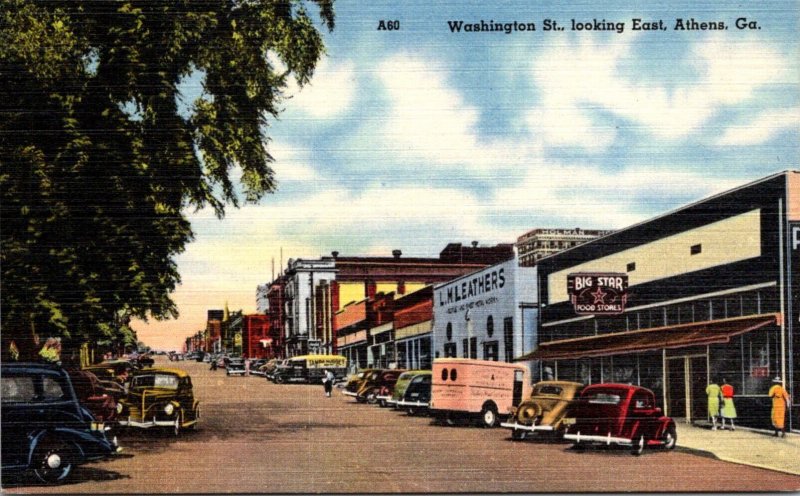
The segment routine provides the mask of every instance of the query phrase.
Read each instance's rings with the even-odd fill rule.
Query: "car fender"
[[[27,462],[29,466],[32,462],[32,457],[39,445],[49,439],[57,439],[71,444],[76,450],[80,458],[77,463],[82,463],[86,457],[86,453],[83,444],[88,443],[96,444],[101,441],[92,434],[85,432],[67,428],[56,428],[54,429],[43,430],[33,434],[30,441]]]
[[[661,417],[658,423],[658,427],[654,437],[656,439],[660,439],[665,433],[670,426],[675,427],[675,423],[673,419],[669,417]]]

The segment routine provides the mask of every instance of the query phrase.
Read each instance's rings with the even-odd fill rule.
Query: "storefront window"
[[[617,383],[628,384],[638,384],[638,377],[637,370],[636,355],[617,355],[612,358],[612,381]]]
[[[579,370],[577,360],[558,360],[557,378],[560,380],[577,381],[579,380]]]
[[[427,338],[422,338],[420,341],[420,361],[419,368],[422,369],[428,370],[432,368],[431,347],[431,341],[429,337]]]
[[[778,330],[768,330],[750,332],[734,339],[726,345],[716,345],[711,347],[710,359],[712,379],[720,381],[724,378],[733,386],[737,395],[764,395],[768,391],[771,379],[780,370],[778,360],[780,349],[780,339]]]
[[[401,342],[396,344],[396,351],[397,357],[398,367],[404,368],[408,368],[407,357],[407,342]]]
[[[649,389],[655,393],[657,405],[663,402],[663,375],[662,371],[663,361],[662,351],[652,351],[654,352],[643,353],[636,356],[637,360],[639,381],[639,385]]]

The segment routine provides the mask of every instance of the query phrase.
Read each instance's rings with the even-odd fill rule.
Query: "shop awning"
[[[517,361],[540,359],[552,360],[557,359],[572,359],[641,352],[667,348],[679,348],[691,346],[725,343],[735,336],[761,328],[774,323],[780,323],[780,313],[774,313],[732,318],[623,332],[619,332],[587,337],[561,340],[542,343],[532,352],[515,359]]]

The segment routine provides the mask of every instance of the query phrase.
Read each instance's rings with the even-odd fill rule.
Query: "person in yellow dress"
[[[712,430],[717,431],[717,419],[720,414],[720,404],[721,390],[719,385],[714,380],[706,387],[706,392],[708,400],[708,414],[712,421]]]
[[[769,390],[768,395],[772,401],[772,405],[771,418],[773,427],[775,431],[774,436],[778,437],[780,432],[780,437],[785,437],[785,419],[786,411],[790,403],[790,397],[788,393],[784,388],[780,377],[773,378],[773,385]]]

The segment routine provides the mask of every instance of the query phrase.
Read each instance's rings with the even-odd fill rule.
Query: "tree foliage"
[[[169,295],[181,280],[174,260],[193,236],[185,211],[210,205],[221,218],[226,205],[255,201],[276,188],[266,144],[269,119],[279,114],[287,78],[294,77],[301,86],[309,81],[324,49],[317,23],[333,30],[334,18],[332,0],[130,0],[0,0],[0,184],[2,188],[2,333],[4,354],[11,339],[22,345],[37,334],[84,340],[114,337],[120,318],[175,317],[178,311]],[[200,81],[203,87],[192,102],[180,91],[186,81]],[[241,171],[240,188],[234,184],[234,170]]]

